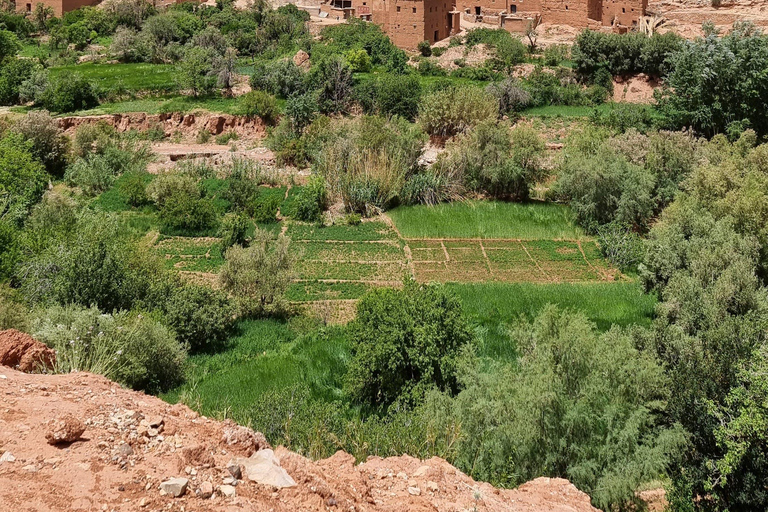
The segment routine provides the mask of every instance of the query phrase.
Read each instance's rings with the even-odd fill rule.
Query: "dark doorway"
[[[435,30],[437,31],[434,31],[434,42],[437,42],[439,39],[439,31]]]
[[[510,5],[510,11],[512,14],[516,13],[517,6],[513,4],[514,5]]]
[[[482,15],[481,14],[481,8],[480,6],[476,6],[475,9],[475,14],[478,16]]]

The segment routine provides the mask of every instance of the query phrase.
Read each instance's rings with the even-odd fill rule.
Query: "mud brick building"
[[[28,12],[33,12],[38,3],[52,8],[55,16],[59,17],[63,14],[85,6],[93,6],[98,4],[101,0],[16,0],[16,11],[21,13]]]
[[[425,40],[434,43],[459,32],[461,19],[473,22],[481,22],[503,28],[511,32],[521,33],[532,23],[536,25],[541,22],[571,26],[579,28],[608,26],[630,28],[637,24],[639,18],[645,15],[648,0],[327,0],[319,9],[330,17],[341,19],[359,17],[380,25],[398,47],[415,50],[418,43]]]

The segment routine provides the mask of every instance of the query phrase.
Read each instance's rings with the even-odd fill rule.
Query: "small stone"
[[[54,466],[60,463],[60,458],[50,458],[44,460],[44,464]]]
[[[121,486],[118,486],[118,491],[121,492],[125,491],[125,487],[123,485],[119,485]]]
[[[222,481],[224,485],[236,485],[237,480],[233,477],[229,476],[231,477],[224,477]]]
[[[240,465],[236,464],[232,464],[228,465],[227,469],[232,476],[234,478],[238,480],[242,478],[242,471]]]
[[[332,507],[337,505],[337,500],[333,497],[329,497],[326,502],[327,506]]]
[[[411,495],[418,496],[422,493],[421,492],[420,488],[416,487],[408,487],[408,493]]]
[[[70,414],[66,414],[48,422],[45,437],[49,444],[53,445],[61,443],[69,443],[79,440],[87,427],[80,420]]]
[[[408,478],[407,474],[404,472],[400,472],[395,476],[400,479],[407,480]]]
[[[423,477],[427,475],[431,470],[432,469],[430,466],[426,465],[421,465],[413,474],[413,476],[417,478]]]
[[[162,416],[156,415],[154,416],[150,416],[146,418],[146,421],[149,427],[157,428],[164,424],[164,420]]]
[[[234,486],[228,485],[220,485],[219,490],[220,494],[225,497],[234,497],[236,494],[236,490]]]
[[[184,470],[186,474],[191,474],[192,470],[192,467],[190,466],[186,466]]]
[[[212,496],[214,491],[213,486],[210,482],[206,481],[200,485],[198,489],[198,493],[199,497],[203,499],[207,499]]]
[[[0,463],[8,462],[11,463],[15,461],[16,460],[15,458],[10,451],[5,451],[1,457],[0,455]]]
[[[132,448],[129,444],[125,443],[125,444],[120,445],[118,449],[120,455],[124,457],[128,457],[134,454],[134,452]]]
[[[427,489],[431,491],[432,492],[438,492],[439,488],[436,482],[432,481],[428,481],[426,485]]]
[[[147,435],[150,437],[154,437],[158,436],[159,432],[158,429],[154,428],[149,428],[147,431]]]
[[[147,501],[145,497],[144,497],[140,500],[139,505],[139,507],[143,508],[146,507],[147,503]]]
[[[27,472],[34,473],[38,472],[38,469],[36,465],[32,464],[25,466],[22,469]]]
[[[185,478],[172,478],[165,481],[160,484],[160,491],[175,497],[179,497],[184,495],[186,491],[189,481]]]

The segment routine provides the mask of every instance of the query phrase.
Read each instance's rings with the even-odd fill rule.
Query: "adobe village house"
[[[459,32],[461,19],[473,22],[481,22],[517,33],[523,33],[531,22],[535,26],[541,22],[582,28],[587,27],[612,26],[622,31],[636,25],[639,18],[645,15],[648,0],[327,0],[320,7],[321,16],[343,19],[357,17],[380,24],[398,48],[415,49],[419,42],[426,40],[432,44]]]
[[[397,47],[414,50],[420,42],[425,40],[435,43],[459,32],[462,18],[472,22],[480,22],[516,33],[523,33],[531,22],[535,26],[541,22],[582,28],[587,27],[612,26],[620,30],[635,26],[639,18],[645,15],[648,0],[323,0],[318,12],[317,7],[313,11],[321,16],[342,19],[356,17],[381,25]],[[16,0],[17,12],[31,12],[38,3],[52,7],[56,17],[83,6],[99,4],[99,0]],[[175,0],[160,0],[156,3],[167,4]]]

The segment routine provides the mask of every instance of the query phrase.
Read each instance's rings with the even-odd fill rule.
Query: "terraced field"
[[[610,282],[623,277],[604,260],[594,240],[582,237],[569,239],[471,238],[402,238],[395,224],[386,217],[355,226],[337,225],[327,227],[298,223],[276,224],[268,226],[273,233],[283,232],[292,239],[292,247],[299,256],[296,277],[288,292],[288,299],[296,303],[333,302],[339,307],[348,302],[347,309],[372,286],[399,286],[405,276],[412,276],[421,282],[487,283],[575,283]],[[195,280],[215,284],[217,271],[224,262],[219,239],[212,237],[159,237],[154,248],[162,256],[169,266]],[[569,231],[558,228],[555,232]]]

